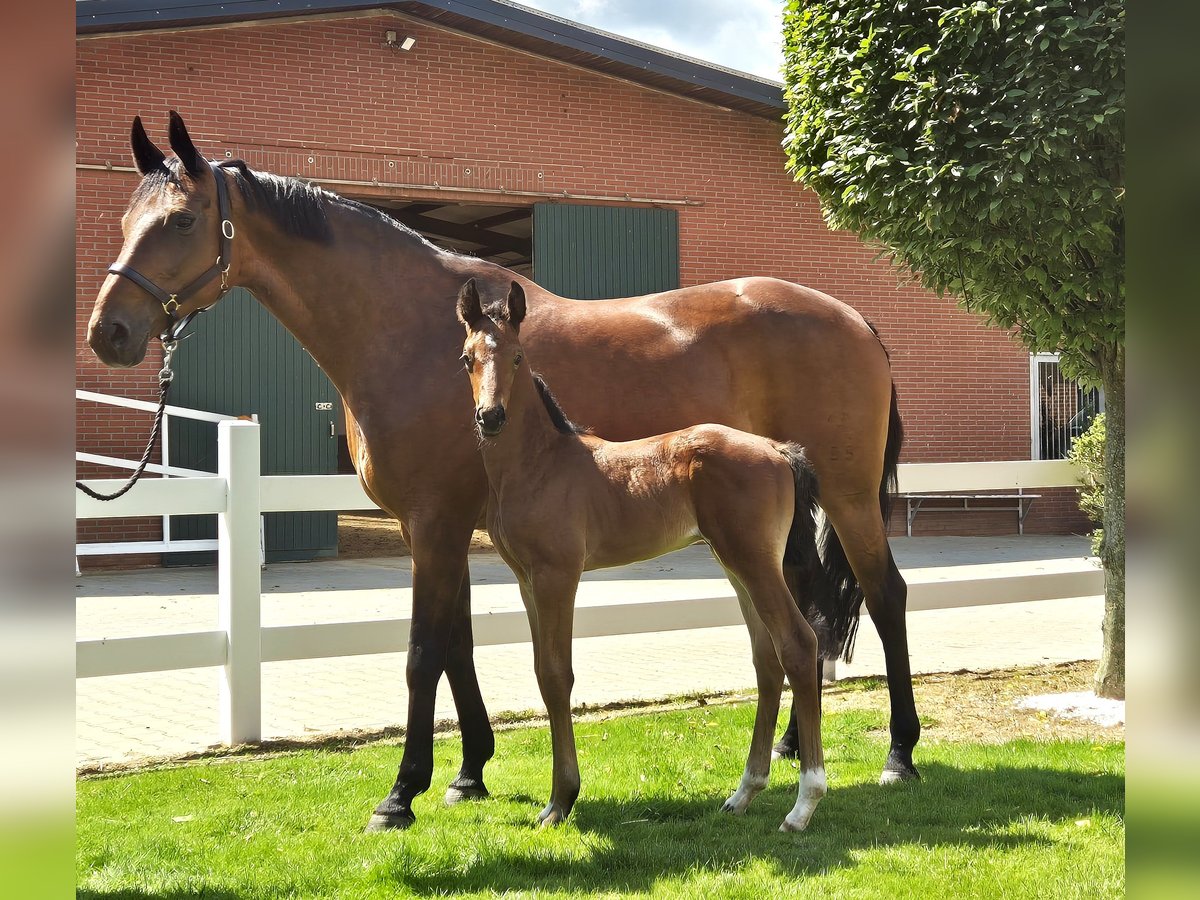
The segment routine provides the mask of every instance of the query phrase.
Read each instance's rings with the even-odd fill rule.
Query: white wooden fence
[[[172,539],[170,515],[164,513],[161,517],[162,539],[157,541],[90,542],[76,544],[76,570],[79,575],[78,556],[169,553],[218,550],[217,541],[209,539],[188,540]],[[164,463],[150,463],[145,467],[148,473],[175,476],[205,476],[206,472],[171,465],[170,422],[172,417],[212,423],[235,420],[239,417],[188,408],[166,405],[159,437]],[[77,389],[75,395],[77,400],[154,413],[158,407],[156,403]],[[139,465],[136,461],[77,451],[75,461],[97,464],[114,468],[133,470]]]
[[[222,666],[221,739],[230,745],[261,739],[261,664],[267,662],[405,651],[410,625],[406,618],[262,628],[259,523],[262,512],[374,509],[355,476],[261,476],[259,425],[250,421],[218,422],[218,470],[216,475],[144,480],[122,498],[104,503],[77,492],[77,519],[216,513],[218,520],[219,617],[217,630],[77,642],[77,678]],[[1015,563],[1011,573],[982,578],[962,577],[909,582],[909,611],[1095,595],[1103,591],[1103,572],[1083,559],[1054,571],[1031,572]],[[574,636],[587,637],[734,625],[742,623],[739,607],[731,589],[727,595],[577,609]],[[1012,462],[900,465],[901,492],[981,491],[1072,486],[1078,482],[1068,461]],[[472,622],[476,646],[529,641],[524,610],[476,616]],[[95,480],[87,483],[102,493],[116,489],[120,480]]]

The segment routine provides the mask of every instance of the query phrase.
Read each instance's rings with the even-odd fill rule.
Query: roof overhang
[[[538,55],[702,102],[778,121],[785,108],[781,84],[673,53],[502,0],[401,0],[397,2],[348,2],[341,0],[98,0],[77,0],[77,35],[114,34],[127,31],[166,30],[252,21],[370,11],[394,12]]]

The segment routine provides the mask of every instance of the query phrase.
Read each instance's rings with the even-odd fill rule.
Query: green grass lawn
[[[539,896],[804,897],[1108,897],[1124,893],[1124,747],[1122,743],[922,743],[917,754],[923,782],[882,788],[875,783],[886,751],[884,714],[856,711],[825,716],[824,731],[830,790],[806,832],[792,836],[775,830],[795,800],[797,773],[793,763],[777,762],[769,785],[741,819],[718,812],[740,777],[754,714],[751,704],[628,716],[577,725],[583,789],[568,825],[549,831],[531,826],[550,789],[550,743],[545,726],[499,733],[497,755],[487,770],[492,799],[445,809],[440,794],[457,770],[458,740],[438,740],[433,788],[416,803],[417,826],[403,833],[363,834],[367,818],[394,778],[401,750],[392,743],[347,750],[302,751],[267,759],[241,758],[80,781],[77,793],[78,896],[85,898],[197,898],[255,900],[280,897]]]

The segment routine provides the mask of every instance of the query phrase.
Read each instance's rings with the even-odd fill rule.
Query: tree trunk
[[[1105,479],[1103,525],[1104,533],[1101,558],[1105,573],[1105,602],[1102,652],[1094,683],[1096,693],[1102,697],[1124,699],[1125,693],[1125,354],[1123,345],[1106,350],[1101,363],[1101,372],[1105,398]]]

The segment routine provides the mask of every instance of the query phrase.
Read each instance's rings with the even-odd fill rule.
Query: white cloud
[[[523,4],[558,16],[713,63],[775,80],[780,80],[782,2],[776,0],[600,0],[520,0]]]

